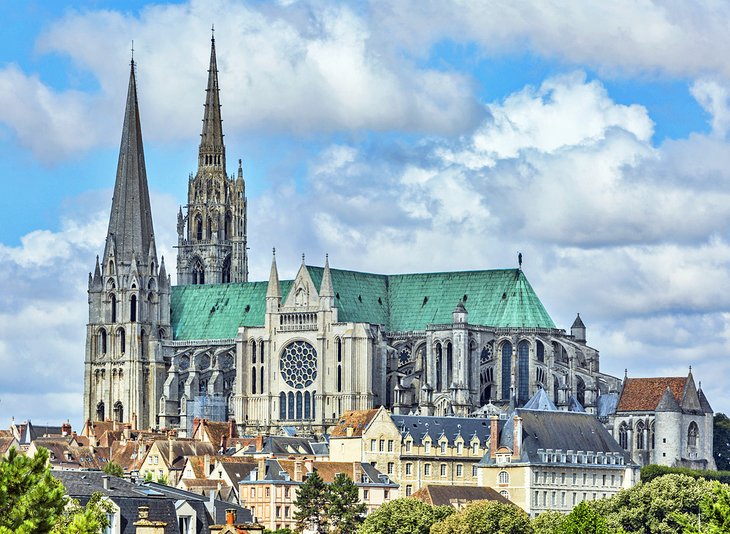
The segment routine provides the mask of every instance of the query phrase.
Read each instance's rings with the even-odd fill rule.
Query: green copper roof
[[[499,327],[531,327],[556,328],[552,320],[522,272],[517,269],[395,275],[381,275],[331,269],[332,280],[340,322],[361,322],[385,325],[387,331],[425,330],[427,324],[449,324],[452,320],[452,312],[460,300],[465,300],[469,324]],[[247,283],[172,287],[171,301],[174,338],[181,340],[234,338],[239,326],[260,326],[264,325],[266,282],[251,282]],[[306,267],[316,287],[320,287],[323,269],[319,267]],[[281,281],[282,302],[286,300],[293,281]]]

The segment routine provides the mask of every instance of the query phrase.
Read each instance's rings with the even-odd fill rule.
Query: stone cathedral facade
[[[104,254],[89,277],[89,312],[85,365],[84,409],[87,420],[114,419],[140,427],[177,428],[183,436],[190,430],[194,416],[220,420],[234,418],[243,433],[276,432],[290,426],[311,434],[325,434],[346,411],[383,406],[399,414],[479,416],[501,408],[522,406],[541,388],[558,409],[584,411],[606,418],[605,405],[620,395],[622,380],[601,372],[599,352],[587,344],[585,326],[579,315],[568,332],[556,326],[520,267],[478,271],[384,275],[331,268],[327,257],[322,268],[302,263],[294,280],[279,280],[275,253],[268,281],[248,281],[247,234],[247,204],[241,159],[235,176],[227,176],[214,39],[212,43],[197,172],[189,177],[187,204],[178,211],[177,285],[173,285],[155,249],[134,72],[132,67],[109,227]]]

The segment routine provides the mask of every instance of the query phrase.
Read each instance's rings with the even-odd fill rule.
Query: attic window
[[[428,296],[424,296],[424,297],[423,301],[422,306],[426,305],[428,301]]]
[[[378,304],[381,305],[382,305],[382,300],[379,296],[378,298]]]
[[[358,301],[361,302],[362,302],[362,298],[361,295],[358,295]]]
[[[505,300],[507,297],[506,293],[503,293],[502,295],[502,299]]]
[[[247,313],[250,311],[250,305],[247,304],[245,307],[244,311]]]
[[[339,301],[340,297],[340,296],[338,292],[337,292],[335,296],[337,300],[338,299]]]
[[[462,300],[465,303],[467,301],[468,297],[468,295],[466,294],[464,294]]]

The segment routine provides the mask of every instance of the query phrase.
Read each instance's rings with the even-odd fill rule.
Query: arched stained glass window
[[[309,392],[308,391],[304,393],[304,419],[311,419],[311,397]]]
[[[518,392],[519,404],[523,404],[529,400],[529,345],[528,341],[524,340],[518,344]]]
[[[501,382],[502,390],[502,399],[506,400],[510,399],[511,378],[512,346],[511,342],[508,341],[502,344],[502,378]]]
[[[279,396],[279,419],[281,420],[285,420],[286,418],[286,409],[287,405],[286,394],[282,391]]]
[[[296,419],[300,421],[303,417],[303,399],[302,392],[297,390],[296,395]]]

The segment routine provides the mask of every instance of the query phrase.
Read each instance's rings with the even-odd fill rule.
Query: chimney
[[[360,462],[353,462],[353,477],[352,479],[356,484],[360,482],[362,478],[362,466]]]
[[[102,485],[104,490],[109,490],[109,475],[102,475]]]
[[[71,435],[72,431],[71,423],[67,420],[62,426],[61,431],[62,429],[62,436],[66,436]]]
[[[302,470],[303,468],[303,464],[301,460],[295,460],[294,463],[294,481],[298,482],[302,482],[303,480]]]
[[[140,506],[138,509],[138,520],[132,524],[135,526],[135,534],[164,534],[168,524],[163,521],[156,521],[149,518],[149,506]]]
[[[498,418],[495,414],[490,417],[490,439],[489,452],[492,459],[496,457],[496,452],[498,444]]]
[[[131,439],[131,424],[127,424],[124,429],[123,432],[123,436],[124,440],[128,440]]]
[[[228,438],[233,438],[237,437],[236,430],[236,423],[234,418],[230,418],[229,421],[229,433]]]
[[[211,459],[209,454],[205,454],[204,457],[204,475],[205,479],[208,479],[211,473]]]
[[[516,415],[513,418],[513,423],[514,427],[513,432],[513,459],[519,460],[521,457],[522,431],[522,418]]]
[[[259,452],[263,450],[264,438],[265,437],[261,434],[260,434],[256,436],[255,445],[255,452]]]
[[[226,524],[231,526],[235,524],[236,518],[236,510],[234,509],[226,509]]]
[[[174,456],[173,453],[173,442],[172,438],[170,434],[168,434],[168,467],[171,469],[173,465]]]
[[[258,461],[257,472],[258,470],[258,480],[263,480],[265,479],[266,471],[266,459],[264,458],[259,458]]]
[[[132,430],[137,430],[137,417],[136,413],[133,413],[131,418]]]
[[[304,465],[306,469],[307,473],[311,473],[314,469],[313,464],[314,466],[313,459],[306,458],[303,458],[304,462]]]

